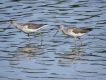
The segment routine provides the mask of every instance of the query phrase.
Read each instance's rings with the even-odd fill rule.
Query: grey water
[[[106,0],[0,0],[0,80],[33,80],[37,79],[38,80],[106,80]],[[81,37],[83,41],[84,46],[80,46],[80,42],[77,38],[77,44],[78,48],[76,49],[75,50],[74,42],[74,38],[72,38],[60,32],[54,37],[52,36],[56,33],[58,25],[62,25],[61,24],[67,27],[86,27],[93,28],[93,31],[92,31]],[[14,27],[7,28],[10,24],[9,20],[15,20],[20,23],[30,23],[43,24],[47,24],[49,25],[45,27],[38,31],[38,32],[42,32],[42,46],[40,45],[41,41],[40,36],[36,33],[29,34],[31,39],[30,44],[28,42],[28,38],[27,34],[24,33]]]

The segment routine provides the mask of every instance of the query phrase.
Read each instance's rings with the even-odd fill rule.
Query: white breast
[[[85,34],[86,33],[74,33],[72,29],[70,32],[68,32],[70,36],[75,37],[79,37]]]
[[[27,25],[23,27],[22,30],[23,32],[28,33],[36,32],[38,30],[36,29],[28,29],[28,26]]]
[[[37,29],[28,29],[28,26],[27,25],[23,27],[22,30],[22,31],[26,33],[30,33],[35,32],[43,27],[48,26],[46,25],[45,25]]]

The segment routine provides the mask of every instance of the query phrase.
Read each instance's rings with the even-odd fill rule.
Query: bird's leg
[[[30,44],[30,38],[28,33],[28,40]]]
[[[40,33],[40,37],[41,41],[40,39],[41,42],[41,46],[42,44],[42,33],[40,31],[39,35]]]
[[[40,39],[41,43],[40,43],[42,46],[42,33],[41,32],[37,32],[39,35],[40,33],[40,38],[41,40]]]
[[[76,38],[74,38],[74,44],[76,48]]]
[[[82,39],[78,37],[79,41],[80,39],[81,45],[82,47]]]

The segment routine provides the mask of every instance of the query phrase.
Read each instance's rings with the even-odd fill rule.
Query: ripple
[[[105,47],[106,41],[105,35],[106,31],[105,24],[106,23],[105,18],[106,14],[106,1],[102,0],[101,1],[97,0],[88,0],[90,1],[84,0],[66,0],[68,1],[62,0],[58,1],[54,0],[53,1],[45,0],[28,1],[20,0],[2,0],[0,3],[0,35],[0,61],[1,67],[0,65],[1,71],[0,78],[1,79],[5,80],[6,79],[21,79],[19,80],[26,79],[31,80],[39,79],[43,79],[47,80],[54,79],[56,80],[61,79],[70,80],[68,79],[77,80],[85,80],[85,79],[89,80],[93,79],[94,80],[101,80],[101,79],[105,80],[105,73],[106,67],[105,63],[106,59],[106,45]],[[43,33],[42,40],[43,45],[41,47],[40,42],[40,37],[36,33],[32,33],[30,36],[31,38],[31,42],[32,43],[28,44],[27,35],[15,28],[16,27],[7,28],[11,19],[16,20],[21,23],[27,23],[27,22],[40,24],[38,23],[45,23],[49,25],[48,27],[42,28],[42,29],[38,31]],[[89,33],[84,36],[82,36],[82,41],[83,39],[84,46],[80,46],[80,44],[79,40],[77,40],[77,44],[78,48],[76,50],[73,43],[74,39],[60,32],[54,37],[53,36],[57,30],[58,25],[59,25],[62,24],[66,26],[67,27],[71,26],[80,27],[88,27],[93,28],[93,31]]]

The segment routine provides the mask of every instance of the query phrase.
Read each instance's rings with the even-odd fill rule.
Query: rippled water
[[[29,0],[31,1],[25,0],[1,0],[0,3],[0,65],[0,80],[36,80],[34,79],[41,80],[106,80],[106,26],[105,28],[106,22],[106,1],[104,0]],[[45,27],[38,31],[43,33],[43,37],[42,43],[43,41],[43,46],[40,46],[40,38],[38,34],[34,33],[30,34],[31,39],[31,43],[29,45],[28,42],[28,36],[14,27],[5,30],[3,29],[7,28],[11,19],[16,20],[21,23],[27,23],[27,22],[40,24],[38,23],[45,23],[50,25],[46,27]],[[60,32],[54,37],[53,36],[57,30],[57,25],[59,25],[62,24],[68,27],[70,26],[81,27],[89,27],[94,29],[86,35],[82,36],[84,46],[79,47],[80,43],[78,39],[77,41],[77,46],[80,48],[75,49],[73,42],[74,42],[74,39]]]

